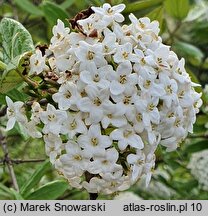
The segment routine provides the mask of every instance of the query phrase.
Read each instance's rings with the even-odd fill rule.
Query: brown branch
[[[19,188],[16,177],[13,167],[13,165],[9,157],[9,153],[8,149],[7,144],[4,140],[5,140],[5,136],[4,138],[2,134],[0,130],[0,145],[1,145],[5,156],[4,156],[9,172],[9,173],[11,177],[14,188],[17,192],[19,192]]]
[[[20,159],[10,159],[10,161],[12,164],[16,164],[16,165],[24,163],[34,163],[43,162],[47,159],[28,159],[24,160]],[[4,164],[8,162],[7,161],[5,158],[2,160],[0,160],[0,164]]]

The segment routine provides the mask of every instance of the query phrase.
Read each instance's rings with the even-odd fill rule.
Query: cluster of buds
[[[120,25],[125,20],[121,13],[125,7],[124,3],[113,7],[107,3],[100,7],[93,7],[82,13],[82,19],[73,19],[73,27],[77,29],[72,32],[59,19],[57,25],[53,27],[53,36],[49,47],[45,55],[37,49],[30,59],[30,76],[45,76],[50,72],[56,75],[58,86],[51,96],[51,101],[45,106],[41,106],[37,101],[32,104],[31,114],[26,117],[23,102],[12,102],[7,96],[8,112],[9,121],[6,129],[11,129],[16,121],[23,126],[30,136],[37,138],[43,137],[45,143],[46,153],[55,167],[69,182],[72,187],[79,188],[84,188],[90,193],[98,193],[109,194],[127,189],[144,175],[146,176],[146,185],[148,185],[155,165],[155,150],[159,144],[165,146],[168,151],[175,150],[177,146],[192,130],[201,102],[200,95],[193,88],[197,85],[192,82],[184,67],[184,59],[179,60],[176,54],[167,46],[163,44],[159,32],[159,23],[155,21],[151,22],[148,17],[138,19],[132,14],[128,15],[131,22],[129,25]]]

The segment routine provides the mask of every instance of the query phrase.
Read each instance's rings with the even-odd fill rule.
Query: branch
[[[25,160],[19,159],[10,159],[10,161],[12,164],[16,164],[16,165],[24,163],[34,163],[43,162],[47,159],[29,159]],[[0,164],[4,164],[8,162],[7,161],[5,158],[2,160],[0,160]]]
[[[19,192],[19,188],[15,174],[13,167],[12,162],[9,157],[9,153],[8,151],[7,144],[8,143],[4,142],[5,136],[4,138],[2,134],[0,130],[0,143],[2,147],[5,157],[5,160],[8,167],[9,173],[11,177],[13,185],[16,191]]]

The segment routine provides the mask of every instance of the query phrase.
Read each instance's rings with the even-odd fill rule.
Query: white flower
[[[134,72],[132,75],[132,66],[130,62],[129,61],[125,61],[119,65],[116,72],[112,71],[111,73],[108,73],[108,80],[111,80],[110,87],[110,92],[114,95],[118,95],[122,93],[126,90],[126,91],[130,91],[133,87],[134,90],[134,87],[137,81],[137,76]]]
[[[103,135],[101,135],[101,130],[99,125],[91,125],[87,133],[79,136],[77,141],[80,146],[90,152],[94,155],[96,156],[99,155],[103,155],[105,151],[105,148],[110,147],[112,143],[111,138],[110,140],[109,136]]]
[[[123,112],[120,108],[120,106],[114,105],[113,106],[107,107],[106,108],[104,111],[104,116],[102,120],[101,119],[102,126],[104,129],[109,128],[107,127],[111,124],[113,126],[118,127],[122,127],[126,125],[127,124],[127,120],[125,116],[124,117]]]
[[[120,129],[115,129],[110,135],[113,140],[118,140],[118,146],[120,150],[125,150],[128,145],[137,149],[143,149],[144,145],[144,144],[140,136],[136,134],[133,128],[129,125],[128,126],[119,128]]]
[[[158,102],[158,98],[154,97],[156,98],[148,98],[144,99],[138,98],[138,100],[135,100],[135,104],[137,111],[141,113],[142,115],[143,122],[145,126],[150,126],[151,122],[155,124],[159,124],[160,116],[159,112],[157,108]]]
[[[90,122],[95,124],[102,120],[102,119],[104,115],[104,111],[105,107],[111,106],[112,103],[109,100],[109,93],[107,89],[98,90],[97,88],[92,85],[88,85],[85,89],[88,96],[81,99],[80,100],[78,103],[78,105],[79,109],[83,112],[89,112],[89,120]]]
[[[57,23],[58,24],[54,26],[52,30],[54,36],[51,39],[51,41],[52,45],[56,45],[55,44],[63,42],[63,40],[69,37],[70,28],[69,30],[69,28],[65,28],[64,23],[60,20],[58,18]]]
[[[95,159],[89,164],[88,171],[93,174],[96,174],[110,172],[115,169],[118,168],[120,168],[120,165],[116,164],[117,161],[119,156],[118,151],[114,148],[109,148],[101,155],[92,157]]]
[[[36,49],[35,54],[33,54],[30,58],[30,68],[29,75],[37,74],[35,75],[37,75],[43,72],[44,71],[48,70],[48,66],[45,64],[45,60],[46,56],[42,56],[42,54],[40,50],[38,49]]]
[[[33,102],[33,103],[31,107],[32,114],[31,119],[33,121],[37,123],[41,122],[40,121],[40,114],[43,110],[38,102]]]
[[[82,119],[82,117],[80,113],[74,114],[69,114],[68,112],[68,116],[67,119],[63,122],[60,133],[61,132],[63,134],[67,134],[69,138],[69,139],[73,139],[73,138],[76,134],[81,133],[85,134],[87,131],[86,125],[84,123]]]
[[[121,4],[111,7],[111,5],[107,3],[106,3],[102,6],[104,7],[92,7],[92,10],[97,14],[101,16],[102,20],[104,20],[106,22],[106,26],[110,24],[114,21],[118,22],[122,22],[124,21],[124,17],[119,13],[121,12],[125,9],[125,5],[123,4]]]
[[[136,154],[130,154],[127,156],[127,160],[129,164],[132,164],[132,181],[135,182],[142,174],[144,168],[145,162],[145,158],[146,158],[144,153],[140,150],[137,150]]]
[[[112,73],[113,69],[112,70],[112,66],[107,65],[102,67],[98,69],[97,69],[96,65],[93,62],[87,66],[90,66],[85,70],[80,73],[80,80],[87,84],[92,85],[94,85],[100,88],[108,88],[108,87],[110,83],[107,79],[106,81],[106,75]]]
[[[67,165],[72,168],[73,172],[79,176],[87,169],[89,160],[90,160],[91,154],[90,152],[83,150],[77,145],[78,144],[72,141],[68,141],[65,145],[66,145],[66,151],[68,152],[60,157],[60,161],[64,164]]]
[[[133,48],[131,43],[127,43],[123,45],[119,45],[117,48],[117,50],[114,56],[113,55],[114,60],[116,63],[120,63],[126,61],[134,61],[132,62],[136,61],[136,55],[132,53],[132,50]]]
[[[141,71],[140,75],[141,74],[138,78],[138,84],[144,94],[147,93],[151,92],[151,95],[156,97],[160,97],[166,94],[165,93],[165,92],[163,84],[157,83],[156,78],[157,76],[154,74],[147,73],[146,69],[143,74]]]
[[[14,102],[7,96],[6,95],[7,109],[7,114],[8,120],[6,130],[11,130],[14,126],[16,121],[24,125],[27,121],[27,118],[25,114],[24,103],[20,101]]]
[[[89,183],[85,181],[82,184],[83,187],[90,193],[100,193],[102,191],[105,181],[102,179],[95,177],[94,177],[90,179]]]
[[[24,130],[25,129],[27,134],[34,138],[40,138],[42,137],[42,133],[36,129],[36,127],[37,123],[33,121],[29,121],[31,122],[26,122],[24,126]]]
[[[104,31],[105,36],[102,42],[103,46],[103,52],[107,55],[109,55],[115,53],[117,45],[116,40],[116,36],[114,32],[113,34],[110,30],[110,32],[106,30],[105,33]]]
[[[71,83],[63,83],[59,89],[59,92],[55,93],[52,97],[54,101],[58,103],[59,109],[66,110],[70,108],[72,110],[77,110],[76,104],[78,99],[81,98],[81,97],[77,91],[77,86],[75,84]]]
[[[60,138],[61,137],[54,134],[50,133],[48,134],[46,134],[43,136],[45,144],[45,149],[46,153],[50,158],[51,163],[55,164],[54,163],[56,159],[58,155],[59,157],[61,154],[61,152],[64,148],[64,144],[63,146],[62,139]]]
[[[63,123],[67,118],[67,113],[65,111],[57,110],[56,110],[54,106],[50,104],[47,104],[47,109],[40,114],[40,118],[41,120],[44,124],[43,132],[46,134],[49,133],[59,134]]]
[[[89,64],[93,62],[96,66],[101,67],[107,65],[107,61],[105,59],[102,51],[103,49],[103,47],[101,43],[97,43],[93,45],[91,45],[87,43],[84,41],[80,41],[79,43],[79,47],[75,50],[75,54],[79,61],[81,62],[81,66],[82,68],[86,68],[88,65]]]
[[[163,74],[163,75],[160,76],[161,83],[163,83],[165,91],[166,91],[166,94],[161,97],[165,103],[168,108],[171,106],[172,102],[175,102],[177,105],[179,101],[178,100],[177,93],[178,87],[177,82],[173,79],[169,79],[169,77]]]

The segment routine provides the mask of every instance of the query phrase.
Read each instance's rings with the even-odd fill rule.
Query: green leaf
[[[166,0],[164,6],[165,4],[165,8],[168,14],[175,18],[180,19],[178,20],[183,20],[188,14],[190,6],[189,4],[189,0]]]
[[[146,15],[146,16],[150,18],[151,21],[157,20],[159,23],[161,28],[163,25],[163,12],[164,10],[162,6],[161,6],[159,7],[158,7]]]
[[[5,99],[6,95],[10,97],[13,101],[26,101],[28,97],[27,95],[17,89],[13,89],[10,91],[6,93],[8,94],[0,94],[0,104],[6,104],[6,100]]]
[[[50,163],[48,160],[42,164],[32,175],[26,183],[21,187],[20,192],[23,197],[27,196],[30,192],[31,189],[36,185],[37,185],[45,173],[49,170],[51,166],[50,167]]]
[[[6,93],[11,90],[17,87],[23,80],[23,79],[21,76],[22,72],[26,69],[22,65],[28,58],[30,54],[31,53],[27,52],[21,55],[17,56],[13,59],[11,61],[7,66],[6,69],[3,74],[0,83],[0,92],[2,93]]]
[[[59,181],[54,181],[46,184],[33,192],[26,197],[26,199],[31,200],[52,200],[56,199],[62,195],[67,190],[69,186],[67,182],[62,180],[57,180]]]
[[[207,140],[204,140],[197,142],[193,144],[188,145],[184,150],[184,152],[192,153],[200,151],[207,149],[208,149],[208,144]]]
[[[59,6],[54,3],[46,1],[41,4],[42,11],[43,9],[44,16],[46,20],[49,24],[51,28],[57,23],[57,19],[58,19],[62,20],[65,24],[66,25],[69,23],[65,20],[68,18],[68,14]]]
[[[0,184],[0,190],[4,191],[6,193],[11,195],[12,193],[10,189],[1,183]]]
[[[12,188],[10,189],[16,201],[17,200],[24,200],[24,198],[20,195],[22,194],[20,194]]]
[[[71,6],[75,1],[76,0],[65,0],[64,2],[60,4],[60,9],[61,7],[64,11],[65,10]]]
[[[24,27],[22,24],[12,19],[8,18],[3,18],[0,23],[0,32],[2,40],[3,57],[4,63],[8,64],[9,63],[16,57],[28,51],[30,51],[34,50],[34,47],[31,35],[30,34]]]
[[[143,1],[138,1],[131,3],[127,4],[126,9],[125,8],[124,13],[129,13],[142,10],[150,8],[154,6],[156,6],[162,4],[162,2],[165,0],[141,0]]]
[[[43,16],[43,12],[36,6],[28,0],[14,0],[14,3],[19,7],[30,14],[38,16]]]
[[[179,42],[174,43],[172,47],[172,49],[176,51],[179,55],[184,57],[194,65],[200,65],[204,56],[203,52],[200,49],[193,45],[188,43],[177,41]]]

